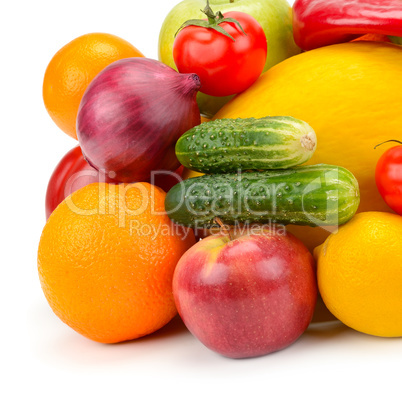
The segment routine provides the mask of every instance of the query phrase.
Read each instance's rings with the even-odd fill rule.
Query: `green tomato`
[[[292,13],[291,8],[287,0],[210,0],[210,5],[214,12],[220,11],[223,13],[230,11],[240,11],[252,15],[263,27],[267,40],[268,53],[264,71],[287,58],[300,53],[300,50],[294,42],[292,27]],[[207,18],[200,10],[205,8],[206,0],[184,0],[178,4],[169,12],[162,25],[159,37],[158,54],[159,60],[168,65],[176,69],[172,52],[175,33],[184,22],[190,19],[194,19]],[[233,96],[225,97],[214,97],[199,93],[197,99],[201,114],[209,118],[213,116],[222,106],[230,100]]]

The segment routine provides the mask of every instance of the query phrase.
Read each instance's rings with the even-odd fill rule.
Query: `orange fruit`
[[[73,138],[77,139],[76,128],[76,120],[80,101],[88,85],[97,74],[107,66],[117,60],[132,57],[144,57],[141,52],[128,42],[114,35],[103,33],[89,33],[73,40],[60,49],[51,60],[46,70],[43,83],[43,98],[46,109],[53,120],[62,130]]]
[[[337,232],[330,235],[323,244],[314,251],[317,258],[317,276],[320,293],[325,304],[332,314],[345,324],[358,331],[373,335],[387,337],[402,337],[402,216],[385,212],[364,212],[356,215],[347,223],[339,228]]]
[[[172,278],[176,264],[184,252],[196,242],[192,230],[173,224],[166,215],[164,208],[165,191],[148,183],[118,184],[93,183],[76,191],[62,202],[51,215],[44,228],[40,240],[38,252],[38,269],[41,286],[49,304],[57,316],[77,332],[93,340],[104,343],[114,343],[137,338],[154,332],[170,321],[177,313],[172,293]]]

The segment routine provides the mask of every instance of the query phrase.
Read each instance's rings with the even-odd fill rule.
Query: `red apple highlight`
[[[230,358],[241,358],[259,356],[283,349],[296,341],[307,328],[312,318],[317,298],[317,287],[313,257],[303,243],[282,227],[271,228],[261,227],[257,230],[247,229],[245,234],[235,229],[210,236],[197,243],[182,256],[176,268],[173,280],[173,291],[176,304],[180,315],[190,332],[210,349]]]

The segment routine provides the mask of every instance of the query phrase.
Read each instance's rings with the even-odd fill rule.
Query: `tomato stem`
[[[389,140],[387,140],[376,145],[374,148],[375,149],[380,146],[386,143],[391,142],[396,142],[402,145],[402,141],[397,140],[393,139]]]
[[[237,25],[244,35],[246,35],[240,23],[236,19],[230,18],[225,18],[221,12],[221,11],[214,13],[209,4],[209,0],[207,0],[207,3],[205,7],[201,12],[205,14],[208,20],[198,19],[192,19],[187,21],[182,24],[176,32],[174,36],[176,37],[180,30],[188,26],[197,26],[215,30],[235,41],[235,39],[226,31],[219,25],[223,22],[231,22]]]
[[[201,11],[207,16],[208,20],[208,21],[211,25],[215,24],[216,19],[217,17],[211,8],[209,4],[209,0],[207,0],[207,3],[204,9],[202,10]]]

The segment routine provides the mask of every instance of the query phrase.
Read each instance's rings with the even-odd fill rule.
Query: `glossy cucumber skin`
[[[192,227],[210,227],[216,224],[215,217],[219,217],[225,224],[232,225],[247,223],[273,223],[315,226],[339,225],[348,221],[355,213],[359,205],[360,197],[358,184],[356,179],[351,172],[341,167],[322,164],[282,170],[273,170],[261,172],[245,172],[234,174],[226,174],[206,175],[188,179],[174,186],[167,194],[165,201],[165,208],[170,219],[176,223]]]
[[[203,123],[189,130],[180,137],[176,144],[176,155],[182,165],[192,170],[205,173],[224,173],[235,172],[239,170],[252,170],[283,169],[303,164],[311,158],[316,148],[317,140],[314,130],[304,121],[288,116],[268,116],[263,118],[229,119],[216,120]]]

